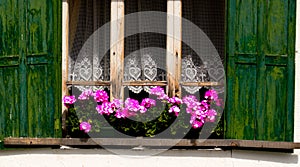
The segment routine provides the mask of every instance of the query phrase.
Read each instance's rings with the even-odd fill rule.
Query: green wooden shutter
[[[0,3],[0,95],[0,141],[5,137],[61,137],[60,129],[61,105],[61,86],[60,82],[61,74],[60,62],[61,56],[61,1],[51,0],[44,1],[38,0],[2,0]]]
[[[226,130],[225,132],[226,138],[258,140],[285,141],[293,141],[293,125],[294,69],[295,21],[295,0],[273,0],[269,1],[261,0],[228,0],[228,16],[227,71],[228,86],[227,93],[228,97],[227,101],[226,116]]]

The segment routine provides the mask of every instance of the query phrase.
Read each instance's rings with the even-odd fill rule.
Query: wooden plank
[[[231,98],[231,103],[233,111],[226,117],[231,119],[227,128],[228,132],[227,131],[228,137],[235,139],[247,139],[249,140],[254,139],[255,127],[254,115],[255,109],[256,99],[256,95],[254,90],[256,90],[256,74],[255,76],[256,70],[256,65],[237,64],[235,68],[233,86],[234,92]]]
[[[297,5],[296,12],[296,38],[295,47],[296,53],[292,56],[294,56],[295,63],[294,70],[295,76],[294,74],[295,80],[294,87],[294,91],[292,90],[294,94],[294,106],[292,106],[294,111],[293,110],[294,126],[293,124],[294,132],[294,140],[292,141],[299,142],[300,142],[300,98],[300,7],[300,1],[297,1],[296,4],[293,1],[292,4],[296,5]],[[292,42],[290,45],[289,43],[289,48],[292,47]],[[290,49],[288,50],[290,53]],[[288,34],[291,35],[293,34]]]
[[[265,113],[266,115],[265,107],[266,103],[265,98],[265,90],[266,92],[265,85],[266,85],[265,80],[266,75],[265,72],[266,68],[265,63],[265,54],[264,50],[265,44],[265,24],[264,26],[266,11],[266,2],[264,1],[258,1],[257,6],[257,22],[256,26],[257,30],[257,49],[258,57],[257,55],[256,74],[257,78],[256,79],[256,103],[254,115],[255,130],[255,134],[254,135],[256,140],[263,140],[266,132],[265,129]]]
[[[53,98],[53,93],[50,89],[49,83],[51,83],[50,77],[50,70],[48,65],[29,65],[27,69],[28,71],[28,76],[27,80],[28,86],[27,85],[28,93],[28,106],[31,106],[27,109],[28,115],[28,135],[31,137],[52,137],[54,129],[54,122],[53,118],[54,116],[54,112],[53,105],[49,104],[50,99]],[[47,76],[47,78],[44,77]]]
[[[266,82],[265,80],[266,76],[265,72],[266,68],[265,63],[265,53],[264,48],[266,47],[265,42],[266,38],[265,31],[265,16],[267,13],[267,2],[263,1],[258,1],[258,13],[257,34],[258,32],[257,49],[258,54],[257,61],[257,88],[256,92],[257,96],[256,97],[257,101],[255,113],[255,121],[257,124],[256,123],[255,139],[259,140],[263,140],[267,138],[267,133],[271,133],[264,127],[268,127],[267,125],[268,121],[266,121],[267,117],[267,112],[273,112],[271,111],[266,111],[266,105],[265,107],[266,102],[265,93],[266,89],[265,88]]]
[[[61,145],[62,141],[61,140],[63,139],[59,138],[5,138],[4,141],[5,144],[8,145],[25,145],[23,146],[30,145]]]
[[[209,139],[205,140],[201,139],[161,139],[139,138],[86,138],[5,138],[3,143],[7,146],[56,146],[60,145],[75,146],[138,146],[161,147],[168,147],[172,146],[185,147],[219,147],[242,148],[261,148],[284,149],[300,149],[300,143],[292,142],[280,142],[260,141],[254,140],[216,139]]]
[[[6,115],[5,111],[6,107],[6,100],[5,102],[6,95],[6,85],[3,84],[5,80],[4,75],[6,70],[2,68],[0,68],[0,83],[3,83],[1,84],[0,85],[0,101],[1,99],[0,108],[0,139],[0,149],[1,149],[3,145],[2,141],[6,135],[6,125],[7,127],[6,120]],[[2,102],[3,100],[4,102]]]
[[[61,33],[60,35],[61,27],[61,23],[59,17],[61,17],[61,6],[57,1],[51,0],[46,4],[36,0],[30,0],[24,7],[26,10],[26,22],[25,20],[27,36],[26,44],[26,52],[25,67],[27,71],[23,75],[27,77],[27,82],[21,84],[27,84],[25,89],[27,89],[26,97],[27,107],[23,108],[27,114],[27,118],[21,118],[22,121],[27,120],[28,131],[26,136],[37,137],[50,137],[59,136],[60,130],[54,127],[55,122],[59,126],[57,119],[61,119],[61,76],[60,71],[61,65],[58,61],[61,57]]]
[[[32,53],[48,52],[53,50],[52,47],[54,42],[52,38],[50,37],[54,35],[53,33],[49,34],[47,33],[50,31],[54,28],[53,25],[52,19],[54,19],[53,16],[49,17],[49,12],[53,12],[52,10],[53,6],[53,2],[50,1],[47,3],[35,0],[30,0],[32,1],[27,1],[27,7],[26,5],[27,11],[27,16],[26,20],[27,28],[27,53],[31,54]],[[51,56],[53,55],[49,55],[47,56]]]
[[[288,61],[288,57],[280,56],[275,56],[277,57],[271,56],[266,56],[265,59],[266,63],[265,61],[266,65],[281,66],[287,66]]]
[[[265,95],[266,101],[264,110],[260,112],[264,112],[264,122],[259,126],[262,131],[263,129],[264,135],[259,138],[263,140],[281,141],[285,141],[285,133],[292,130],[286,129],[287,124],[287,102],[286,104],[287,96],[287,89],[289,89],[287,86],[286,78],[285,74],[287,73],[287,68],[278,66],[266,66],[266,85],[265,89],[266,89]]]
[[[110,83],[112,82],[108,81],[66,81],[66,85],[76,85],[91,86],[110,86]]]
[[[171,97],[175,95],[175,72],[176,66],[175,68],[176,62],[174,56],[174,39],[173,41],[174,33],[174,19],[173,15],[174,11],[174,4],[173,0],[168,0],[167,3],[167,46],[166,50],[167,48],[166,54],[167,52],[166,59],[167,73],[167,77],[168,85],[167,94]]]
[[[257,54],[235,54],[235,59],[236,63],[243,64],[256,64],[257,60],[256,61],[257,57]]]
[[[265,7],[264,20],[265,18],[264,24],[265,32],[264,36],[265,42],[264,40],[265,45],[264,49],[265,53],[280,54],[286,54],[288,46],[288,40],[289,42],[288,34],[289,30],[288,29],[288,25],[290,21],[294,20],[293,18],[289,19],[288,20],[289,10],[289,0],[274,0],[270,1],[265,1],[266,9]],[[289,31],[293,32],[294,27]],[[295,15],[294,12],[293,15]]]
[[[180,85],[185,86],[222,86],[223,84],[224,83],[214,82],[181,82]]]
[[[62,72],[61,81],[62,81],[61,85],[62,89],[62,93],[61,98],[62,98],[67,95],[68,95],[68,89],[67,85],[68,77],[68,67],[69,47],[69,5],[68,0],[63,0],[62,7],[62,60],[61,64]],[[66,133],[67,128],[66,125],[66,118],[68,109],[67,108],[65,105],[60,105],[62,106],[61,110],[62,114],[62,129],[63,133]]]
[[[165,81],[124,81],[123,84],[123,86],[166,86],[167,84],[167,82]]]
[[[54,97],[53,101],[49,101],[49,105],[53,105],[54,114],[53,117],[54,117],[52,121],[54,122],[54,136],[52,137],[61,137],[62,135],[62,127],[61,123],[62,115],[62,103],[61,99],[62,95],[61,90],[62,92],[62,84],[61,86],[62,80],[62,54],[62,23],[62,3],[63,2],[59,1],[52,0],[53,4],[53,20],[54,24],[53,37],[53,48],[54,61],[52,70],[55,71],[54,77],[53,79],[55,83],[53,87],[54,92]]]
[[[233,104],[234,100],[233,100],[235,92],[234,87],[235,78],[234,77],[236,69],[236,65],[234,60],[235,52],[235,35],[236,27],[235,23],[236,13],[236,1],[234,0],[229,0],[227,3],[227,8],[228,12],[227,17],[227,39],[226,44],[227,42],[226,51],[228,56],[227,57],[227,73],[226,71],[227,77],[227,95],[228,99],[226,100],[227,102],[226,109],[224,112],[225,117],[224,121],[226,122],[224,129],[224,134],[225,138],[233,138],[233,136],[232,136],[234,128],[232,128],[231,123],[234,122],[234,117],[232,117],[232,114],[234,114],[234,109]]]
[[[168,82],[164,81],[125,81],[121,84],[124,86],[166,86]],[[69,85],[76,85],[93,86],[108,86],[112,83],[109,81],[67,81],[66,84]],[[222,86],[222,83],[216,82],[183,82],[179,84],[185,86]]]
[[[53,63],[53,59],[52,57],[51,59],[49,54],[44,54],[46,55],[36,56],[27,56],[26,61],[28,66],[29,65],[37,65]]]
[[[295,49],[295,44],[297,44],[295,41],[296,31],[296,3],[299,1],[293,0],[289,0],[288,13],[288,18],[285,20],[289,20],[288,22],[287,47],[288,45],[287,52],[288,58],[287,69],[288,67],[287,74],[288,72],[287,81],[287,101],[286,108],[287,112],[286,127],[287,130],[285,134],[285,140],[288,141],[294,141],[294,130],[293,130],[295,126],[294,124],[294,120],[299,121],[299,119],[295,118],[295,116],[294,112],[298,110],[294,108],[294,100],[296,92],[295,85],[296,76],[295,75],[296,72],[295,67],[295,53],[296,47]],[[298,9],[300,7],[298,6],[297,6]]]
[[[110,99],[113,100],[114,98],[123,99],[124,93],[122,86],[124,66],[124,23],[125,25],[124,18],[124,11],[125,13],[124,4],[124,0],[113,0],[111,3],[111,27],[110,48],[110,56],[111,60],[110,65],[110,76],[111,80],[110,91]]]
[[[256,120],[257,124],[256,139],[261,140],[284,141],[293,141],[293,112],[294,80],[294,43],[288,50],[288,41],[294,41],[294,34],[295,29],[294,25],[295,17],[294,11],[296,6],[291,7],[289,1],[279,0],[275,0],[273,1],[263,1],[259,2],[258,19],[258,49],[257,70],[258,77],[257,84],[257,106],[256,113],[257,115]],[[288,35],[289,30],[293,35],[292,37]],[[293,14],[289,14],[289,10],[293,10]],[[274,11],[275,7],[279,10]],[[293,27],[289,29],[289,25]],[[291,24],[287,21],[290,20]]]
[[[23,1],[19,1],[19,6],[18,10],[20,14],[19,16],[20,28],[20,39],[19,37],[20,43],[20,47],[19,51],[20,59],[19,73],[20,89],[20,121],[21,119],[20,123],[20,136],[23,137],[28,137],[28,123],[27,102],[27,79],[26,74],[27,76],[27,71],[25,63],[26,62],[27,44],[27,32],[26,27],[27,27],[26,23],[26,19],[27,13],[26,15],[27,8],[26,10],[27,4]]]
[[[227,45],[228,61],[227,70],[228,88],[227,95],[228,97],[225,114],[225,118],[226,122],[225,126],[225,137],[232,139],[249,139],[247,140],[255,139],[255,112],[257,100],[256,91],[257,68],[256,66],[258,57],[257,52],[257,39],[256,35],[257,29],[257,1],[254,0],[250,1],[240,1],[230,0],[228,4],[229,13],[228,11],[228,40]]]
[[[244,53],[256,53],[257,51],[257,26],[256,28],[257,22],[257,0],[249,0],[247,1],[241,1],[231,2],[231,4],[236,3],[236,8],[236,13],[232,13],[235,12],[234,8],[229,10],[232,11],[228,14],[231,16],[237,15],[231,19],[235,19],[236,23],[235,21],[231,26],[231,23],[227,24],[230,26],[230,31],[231,29],[236,33],[235,36],[235,43],[233,47],[231,42],[230,45],[234,48],[229,48],[236,51]]]
[[[0,55],[0,67],[15,66],[19,66],[20,63],[19,56],[9,56],[1,57]]]
[[[1,0],[0,11],[0,40],[0,57],[8,55],[18,55],[19,53],[20,46],[20,42],[19,38],[21,34],[20,27],[21,22],[20,15],[22,11],[18,10],[22,7],[19,6],[20,2],[16,0],[3,0],[2,2]]]
[[[179,82],[181,75],[181,41],[182,37],[181,30],[182,25],[181,24],[182,7],[182,3],[183,2],[179,1],[168,0],[167,3],[167,53],[166,57],[167,65],[167,75],[168,87],[167,92],[170,97],[176,96],[180,97],[181,95],[181,91],[180,87]]]
[[[181,21],[182,13],[182,0],[178,0],[173,2],[174,4],[174,12],[173,14],[175,19],[174,20],[174,39],[173,37],[174,43],[174,51],[176,60],[175,79],[175,96],[180,97],[181,97],[181,87],[179,84],[181,76],[181,71],[182,53],[182,45],[181,47],[182,41],[182,19]]]
[[[19,114],[19,81],[18,77],[19,75],[18,71],[18,67],[7,67],[3,68],[0,68],[0,84],[1,82],[0,91],[0,102],[1,100],[0,107],[0,140],[7,136],[18,137],[19,135],[19,125],[20,121]]]

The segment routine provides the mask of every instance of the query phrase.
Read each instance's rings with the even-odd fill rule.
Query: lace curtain
[[[211,46],[207,47],[200,47],[204,46],[203,39],[195,38],[194,34],[193,29],[188,26],[183,26],[182,33],[183,39],[191,42],[195,44],[201,48],[203,55],[199,55],[195,50],[183,42],[182,43],[182,70],[181,81],[186,82],[205,82],[209,81],[214,82],[224,82],[225,75],[224,66],[223,68],[225,45],[225,4],[224,0],[212,0],[208,1],[196,0],[182,0],[182,17],[192,22],[200,28],[207,36],[211,41],[214,48],[215,46],[216,52]],[[193,94],[199,91],[201,87],[189,86],[183,86],[183,89],[189,93]],[[224,92],[224,85],[219,87],[214,87],[220,92]]]
[[[133,21],[138,22],[137,26],[131,26],[131,23],[125,19],[125,37],[126,35],[126,31],[132,31],[137,32],[135,35],[125,38],[125,48],[124,81],[161,81],[166,80],[166,51],[165,53],[166,45],[166,35],[159,34],[153,33],[138,33],[142,31],[142,27],[146,27],[148,25],[141,25],[141,14],[136,12],[150,11],[154,11],[167,12],[167,1],[155,0],[150,1],[148,0],[125,0],[125,15],[134,13],[135,20]],[[128,86],[129,90],[137,94],[144,91],[149,93],[151,87],[147,86]],[[167,19],[166,14],[165,17],[160,18],[159,22],[164,24],[158,26],[166,27]],[[153,19],[157,20],[159,18],[151,18],[150,16],[149,20]]]
[[[69,54],[69,80],[74,81],[110,81],[110,55],[109,51],[105,53],[106,50],[109,50],[110,30],[108,26],[103,30],[99,33],[95,33],[98,29],[110,21],[110,0],[71,0],[70,3],[69,26],[70,24],[69,35],[70,33]],[[86,89],[98,89],[104,87],[90,86],[81,86],[75,85],[75,87],[82,91]]]
[[[69,80],[74,81],[110,81],[110,56],[109,49],[110,27],[106,27],[101,33],[93,33],[98,29],[110,21],[111,12],[110,7],[111,0],[72,0],[70,3],[70,17],[69,70]],[[225,5],[224,0],[201,1],[197,0],[182,0],[182,16],[197,25],[210,39],[218,52],[210,52],[209,49],[201,57],[189,46],[183,42],[182,45],[182,68],[181,81],[186,82],[204,82],[208,81],[223,82],[225,73],[222,62],[224,61],[224,41]],[[148,25],[138,26],[131,26],[131,23],[125,19],[125,37],[128,30],[133,30],[138,33],[125,38],[124,81],[166,81],[166,35],[154,33],[139,33],[142,27]],[[143,11],[154,11],[167,12],[167,1],[155,0],[125,0],[125,15]],[[203,41],[194,37],[192,30],[185,26],[182,30],[182,36],[187,39],[198,45],[203,45]],[[143,92],[149,92],[151,87],[147,86],[126,86],[130,91],[137,94]],[[191,94],[197,93],[201,87],[183,86],[184,90]],[[160,22],[165,24],[159,25],[167,28],[167,16],[159,18],[146,18],[149,19],[161,19]],[[74,85],[81,91],[88,88],[97,89],[105,87],[85,86]],[[140,22],[139,14],[135,14],[136,22]],[[225,91],[220,86],[219,92]]]

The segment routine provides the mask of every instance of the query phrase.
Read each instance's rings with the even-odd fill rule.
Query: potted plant
[[[119,99],[110,100],[107,91],[101,89],[96,91],[88,90],[83,91],[77,98],[73,95],[64,97],[63,100],[64,105],[69,109],[67,124],[71,137],[119,137],[118,133],[110,134],[102,127],[111,127],[121,134],[124,134],[130,136],[139,136],[150,137],[155,136],[166,130],[168,135],[160,137],[166,137],[175,136],[181,132],[180,129],[185,129],[192,128],[191,132],[196,134],[196,135],[184,134],[188,138],[197,138],[197,136],[204,124],[213,123],[218,119],[220,119],[220,116],[215,108],[221,106],[222,101],[215,90],[211,89],[206,91],[202,100],[196,98],[196,96],[192,95],[185,96],[181,99],[177,97],[168,97],[165,93],[163,88],[159,87],[155,87],[151,89],[150,94],[156,98],[145,98],[140,102],[137,100],[132,98],[128,98],[123,101]]]

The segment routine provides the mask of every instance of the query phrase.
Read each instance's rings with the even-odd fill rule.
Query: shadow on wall
[[[232,150],[232,158],[238,159],[249,160],[254,160],[263,161],[274,162],[292,164],[298,164],[299,154],[289,153],[274,152],[256,151],[250,151],[236,150]]]
[[[180,150],[170,150],[162,152],[157,155],[152,156],[155,157],[173,157],[183,158],[187,157],[206,158],[212,159],[216,158],[221,159],[232,159],[232,161],[239,160],[246,160],[262,162],[270,162],[286,164],[298,164],[299,153],[288,153],[276,152],[260,151],[238,150],[229,150],[225,151],[220,149],[219,150],[215,149],[207,150],[208,149],[196,150]],[[74,155],[94,156],[95,155],[99,156],[104,155],[117,155],[105,149],[67,149],[61,150],[63,149],[40,148],[34,149],[30,148],[28,149],[2,150],[0,153],[0,157],[3,156],[31,154],[32,155],[59,155],[63,156]],[[143,150],[146,151],[148,150]]]

